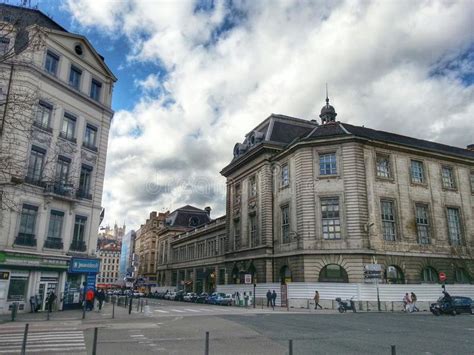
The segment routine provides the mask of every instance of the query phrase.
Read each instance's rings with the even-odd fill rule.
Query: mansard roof
[[[209,214],[204,210],[195,207],[190,205],[186,205],[174,211],[167,217],[166,221],[167,227],[187,227],[185,228],[193,227],[193,228],[210,222],[211,220]]]

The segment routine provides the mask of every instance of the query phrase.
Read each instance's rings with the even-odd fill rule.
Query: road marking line
[[[168,311],[158,310],[154,310],[154,312],[166,313],[170,313]]]
[[[130,335],[130,337],[144,337],[144,335],[140,334],[136,334],[138,335]]]
[[[184,309],[191,312],[196,312],[200,313],[201,311],[194,309]]]
[[[172,311],[180,313],[186,313],[184,311],[175,309],[171,309],[171,311]]]

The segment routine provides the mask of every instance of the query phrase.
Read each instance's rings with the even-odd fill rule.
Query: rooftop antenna
[[[326,82],[326,105],[329,106],[328,90],[328,85]]]

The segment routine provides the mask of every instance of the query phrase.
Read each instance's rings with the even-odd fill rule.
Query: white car
[[[170,300],[174,300],[175,296],[176,296],[176,292],[171,292],[167,293],[164,297],[164,299]]]
[[[196,296],[196,294],[194,293],[187,293],[183,296],[183,300],[187,302],[191,302]]]

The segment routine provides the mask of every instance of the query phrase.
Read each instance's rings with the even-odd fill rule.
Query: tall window
[[[75,221],[73,235],[73,243],[79,243],[84,242],[85,229],[87,220],[87,217],[77,215],[75,218]]]
[[[59,244],[57,243],[61,241],[61,237],[64,215],[64,213],[60,211],[51,210],[51,212],[48,230],[47,241],[50,240],[49,241],[51,245],[47,246],[48,247],[54,247],[54,244]],[[62,245],[61,243],[61,247],[62,249]]]
[[[429,221],[428,206],[424,204],[416,204],[415,208],[416,210],[416,220],[418,239],[419,244],[430,244],[430,228]]]
[[[447,208],[447,216],[448,230],[449,240],[452,245],[460,245],[461,243],[462,235],[460,215],[460,212],[458,208]]]
[[[442,184],[444,188],[451,189],[455,189],[456,187],[453,167],[447,166],[443,166],[442,169]]]
[[[241,248],[241,242],[240,225],[240,221],[235,221],[234,224],[234,246],[235,250],[237,250]]]
[[[59,156],[58,158],[56,172],[56,182],[62,185],[68,184],[70,168],[71,161],[68,157]]]
[[[52,109],[53,107],[49,104],[43,101],[39,101],[38,107],[35,119],[35,124],[40,127],[45,128],[49,128],[50,126],[51,119],[52,115]]]
[[[425,267],[422,271],[422,276],[421,274],[422,282],[425,282],[434,283],[438,281],[438,273],[434,268],[430,267]]]
[[[85,135],[83,144],[87,147],[89,148],[96,149],[96,145],[97,129],[96,127],[89,124],[87,124],[86,127],[85,131]]]
[[[8,38],[3,37],[1,38],[0,39],[0,55],[5,55],[9,50],[10,39]]]
[[[340,239],[341,237],[340,215],[339,198],[337,197],[333,197],[329,198],[321,198],[321,213],[322,221],[323,239]]]
[[[337,169],[336,154],[334,153],[330,153],[326,154],[322,154],[319,156],[320,168],[320,175],[333,175],[337,174]]]
[[[45,70],[51,74],[56,75],[57,75],[57,72],[59,60],[59,56],[58,56],[50,51],[47,51],[45,65]]]
[[[234,205],[240,205],[241,201],[241,185],[240,183],[236,183],[234,186]]]
[[[414,160],[412,160],[411,163],[411,179],[413,183],[419,183],[421,184],[425,182],[424,179],[424,169],[423,162]]]
[[[250,237],[251,247],[255,247],[255,246],[259,245],[259,240],[257,226],[257,219],[255,215],[253,216],[249,216],[249,233]]]
[[[289,207],[290,206],[286,205],[281,207],[281,227],[282,239],[282,243],[289,243],[290,241],[290,228],[289,211]]]
[[[376,172],[378,177],[387,178],[391,178],[392,174],[391,176],[390,157],[387,155],[377,154],[376,157]]]
[[[100,97],[102,85],[103,84],[93,78],[91,84],[90,97],[93,99],[97,101],[100,101]]]
[[[38,209],[38,207],[27,204],[23,204],[22,209],[21,215],[20,219],[19,234],[22,235],[34,236],[35,232],[35,226]]]
[[[281,168],[281,187],[284,187],[289,186],[289,168],[288,164],[283,164]]]
[[[79,185],[79,191],[80,197],[87,198],[91,199],[90,192],[91,179],[92,171],[92,167],[91,167],[87,165],[82,165],[81,170]]]
[[[391,241],[395,241],[396,237],[396,228],[394,202],[389,200],[381,200],[381,214],[382,224],[383,236],[385,240]]]
[[[35,146],[32,146],[31,150],[28,167],[27,176],[27,181],[33,183],[37,183],[41,182],[46,150]]]
[[[249,196],[251,197],[255,197],[257,194],[257,187],[256,178],[255,176],[251,176],[249,180]]]
[[[69,84],[76,89],[78,89],[79,91],[81,78],[82,72],[83,71],[74,66],[71,66],[70,74],[69,79]]]
[[[76,119],[77,118],[72,115],[66,113],[63,119],[63,123],[61,132],[61,136],[66,139],[73,141],[74,141],[75,135]]]

